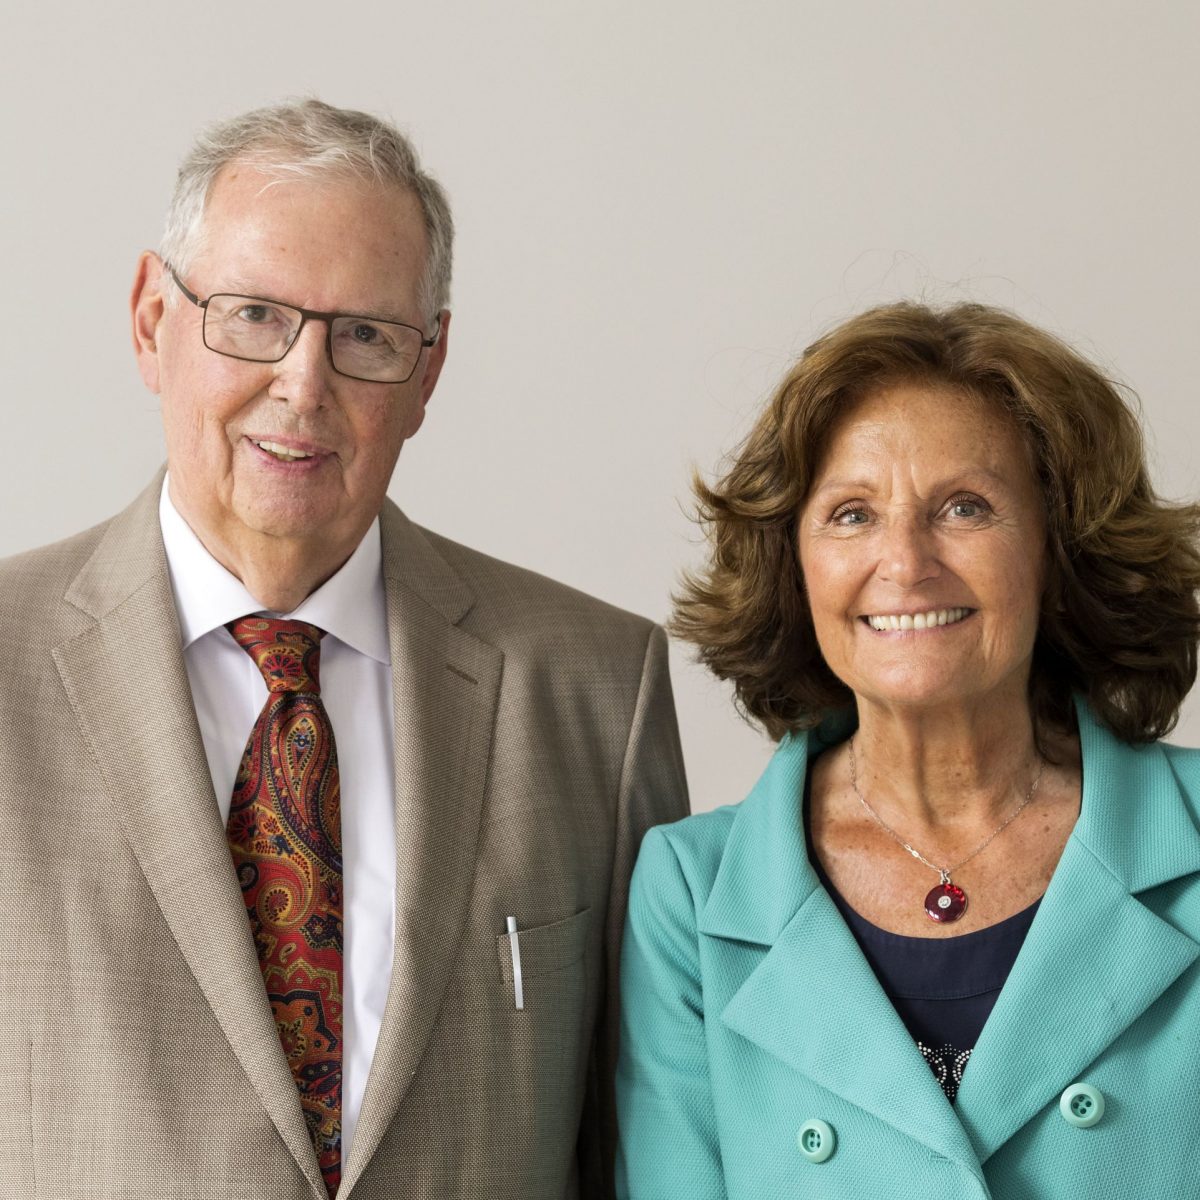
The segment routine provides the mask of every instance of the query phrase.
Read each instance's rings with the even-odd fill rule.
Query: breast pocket
[[[506,1198],[576,1195],[574,1159],[599,999],[600,965],[593,966],[595,928],[589,909],[519,930],[524,1008],[516,1009],[510,937],[497,932],[494,913],[514,910],[508,897],[501,906],[489,903],[487,916],[463,938],[430,1041],[404,1100],[394,1131],[398,1162],[410,1156],[411,1147],[430,1140],[436,1147],[437,1181],[428,1194]],[[563,907],[547,903],[538,914],[557,915]]]
[[[495,938],[494,985],[501,1001],[491,1012],[490,1027],[496,1039],[491,1050],[491,1068],[506,1094],[497,1111],[505,1112],[504,1130],[514,1178],[545,1180],[545,1194],[562,1194],[577,1137],[598,996],[594,995],[597,980],[590,978],[588,947],[592,914],[586,909],[564,919],[518,931],[523,1008],[516,1008],[514,960],[510,938],[506,934]]]
[[[495,941],[501,981],[506,996],[517,1007],[519,974],[522,1010],[542,1011],[552,1003],[562,1004],[563,996],[557,995],[564,986],[570,987],[570,980],[551,978],[579,964],[576,971],[580,997],[586,988],[586,952],[591,909],[585,909],[569,917],[552,923],[519,930],[514,938],[508,934],[499,935]]]

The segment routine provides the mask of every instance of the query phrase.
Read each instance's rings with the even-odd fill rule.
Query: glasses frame
[[[356,319],[393,325],[412,330],[420,335],[421,350],[430,348],[438,342],[442,329],[440,312],[435,318],[437,328],[432,336],[426,337],[423,330],[409,324],[371,315],[312,310],[268,297],[245,295],[241,293],[212,293],[203,300],[183,282],[172,266],[165,264],[167,270],[182,293],[192,304],[202,310],[202,342],[210,351],[239,361],[273,363],[282,361],[297,342],[306,322],[311,319],[324,322],[326,329],[325,339],[327,356],[331,369],[337,374],[357,381],[384,384],[402,384],[408,382],[415,373],[420,360],[420,350],[409,374],[402,379],[380,380],[350,374],[339,369],[334,361],[332,341],[332,327],[335,319]],[[220,297],[232,297],[269,304],[298,313],[301,319],[292,340],[280,355],[274,358],[250,358],[217,349],[207,342],[207,309],[211,301]]]

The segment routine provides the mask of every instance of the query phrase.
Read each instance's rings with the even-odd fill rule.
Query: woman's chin
[[[965,707],[995,705],[1002,708],[1013,702],[1011,697],[1004,695],[1002,689],[984,687],[978,679],[934,677],[905,673],[898,676],[875,680],[854,690],[860,706],[864,703],[877,707],[907,711],[913,713],[961,710]]]

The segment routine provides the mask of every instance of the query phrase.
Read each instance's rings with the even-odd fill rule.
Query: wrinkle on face
[[[862,699],[888,705],[942,705],[995,694],[1017,695],[1027,679],[1037,627],[1044,568],[1045,520],[1028,450],[1013,421],[979,399],[942,387],[903,383],[864,397],[834,428],[799,520],[799,554],[819,644],[830,668]],[[863,616],[930,611],[963,606],[974,610],[962,624],[904,636],[883,635],[867,627]]]
[[[237,576],[289,577],[286,593],[301,598],[347,559],[379,512],[402,446],[419,429],[445,353],[445,335],[422,355],[412,379],[403,384],[376,383],[339,376],[329,362],[325,324],[309,319],[283,358],[275,363],[246,362],[213,352],[202,343],[203,312],[183,298],[164,306],[157,289],[176,285],[143,265],[135,298],[135,340],[140,339],[143,377],[161,396],[172,500],[208,550]],[[221,172],[208,199],[199,251],[188,266],[185,284],[203,299],[220,292],[268,298],[307,309],[350,314],[387,314],[421,329],[429,324],[420,302],[427,238],[418,202],[406,191],[339,179],[283,180],[264,188],[263,173],[244,163]],[[287,472],[253,443],[291,439],[320,449],[310,468]]]

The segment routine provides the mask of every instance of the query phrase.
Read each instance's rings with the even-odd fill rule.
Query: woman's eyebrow
[[[1008,477],[985,467],[973,466],[956,470],[933,482],[930,486],[930,491],[937,492],[950,488],[957,484],[982,477],[999,486],[1010,487],[1012,482]],[[830,491],[842,491],[872,493],[878,490],[877,482],[868,479],[846,478],[834,478],[822,483],[812,490],[812,495],[817,495]]]

